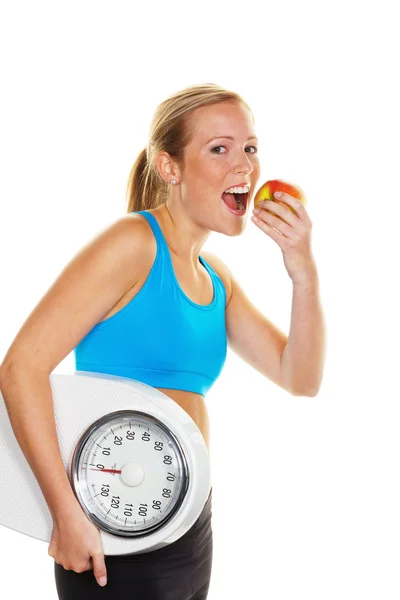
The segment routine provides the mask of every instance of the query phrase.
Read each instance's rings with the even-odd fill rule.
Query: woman
[[[116,598],[118,593],[151,600],[199,600],[207,598],[212,564],[211,493],[196,523],[182,538],[161,549],[140,555],[104,556],[99,531],[87,518],[74,495],[63,466],[57,441],[49,377],[56,366],[74,348],[77,370],[94,371],[130,377],[154,386],[178,403],[195,420],[209,449],[209,429],[205,395],[221,372],[225,360],[227,344],[246,362],[292,395],[316,396],[321,382],[323,366],[324,326],[318,295],[318,275],[311,249],[311,221],[302,203],[286,194],[253,217],[254,223],[280,246],[287,271],[293,283],[292,321],[288,338],[253,306],[224,262],[209,252],[199,253],[212,230],[233,237],[242,234],[261,171],[251,109],[239,95],[211,83],[183,89],[160,104],[152,121],[149,144],[138,156],[128,180],[128,213],[99,234],[67,266],[21,328],[1,366],[1,388],[16,437],[37,478],[54,519],[49,553],[55,560],[55,578],[59,599]],[[50,451],[54,459],[51,475],[45,464]],[[40,448],[33,432],[41,430]]]

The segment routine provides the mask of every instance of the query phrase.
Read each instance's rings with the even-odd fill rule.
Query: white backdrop
[[[261,165],[260,184],[276,177],[297,183],[305,192],[313,227],[313,249],[320,276],[321,295],[328,331],[327,360],[322,388],[316,398],[290,396],[229,351],[225,368],[206,398],[211,424],[214,554],[209,600],[249,597],[272,600],[398,599],[400,595],[399,566],[400,559],[399,410],[397,371],[399,329],[398,252],[399,189],[396,170],[399,162],[398,34],[393,2],[280,2],[256,4],[232,2],[173,3],[29,2],[16,1],[0,8],[1,104],[0,252],[1,262],[0,361],[26,318],[72,256],[98,232],[124,213],[127,178],[134,160],[146,143],[153,110],[168,95],[191,84],[213,82],[239,92],[250,105],[255,115]],[[254,304],[280,328],[289,333],[292,288],[278,245],[252,223],[249,216],[244,234],[234,239],[214,232],[203,247],[226,261]],[[16,588],[17,599],[39,590],[42,600],[56,598],[52,558],[47,555],[48,545],[0,526],[1,596],[6,588]],[[73,352],[57,366],[55,373],[74,372]]]

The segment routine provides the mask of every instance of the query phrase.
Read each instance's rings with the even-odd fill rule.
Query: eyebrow
[[[205,143],[207,144],[212,141],[212,140],[225,138],[226,139],[234,140],[235,139],[231,136],[215,136],[211,138]],[[258,138],[255,136],[250,136],[247,141],[254,139],[258,141]]]

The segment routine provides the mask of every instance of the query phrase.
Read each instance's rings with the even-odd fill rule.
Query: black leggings
[[[199,517],[192,527],[181,537],[174,542],[157,550],[141,554],[105,555],[105,561],[107,572],[107,584],[103,588],[98,584],[93,569],[78,573],[72,570],[67,570],[54,560],[55,581],[59,600],[95,600],[99,599],[150,600],[206,600],[211,577],[213,550],[213,537],[211,524],[212,510],[212,487],[209,496]]]

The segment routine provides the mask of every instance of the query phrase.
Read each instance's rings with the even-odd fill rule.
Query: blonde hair
[[[166,201],[168,193],[168,185],[159,174],[155,160],[159,152],[166,151],[178,164],[182,169],[184,165],[184,149],[191,142],[193,135],[190,128],[190,116],[193,111],[200,107],[227,101],[242,103],[250,112],[254,121],[254,116],[250,108],[239,94],[223,88],[216,84],[206,83],[188,87],[177,92],[168,97],[157,107],[151,122],[149,144],[139,154],[130,171],[127,188],[127,213],[155,208]]]

